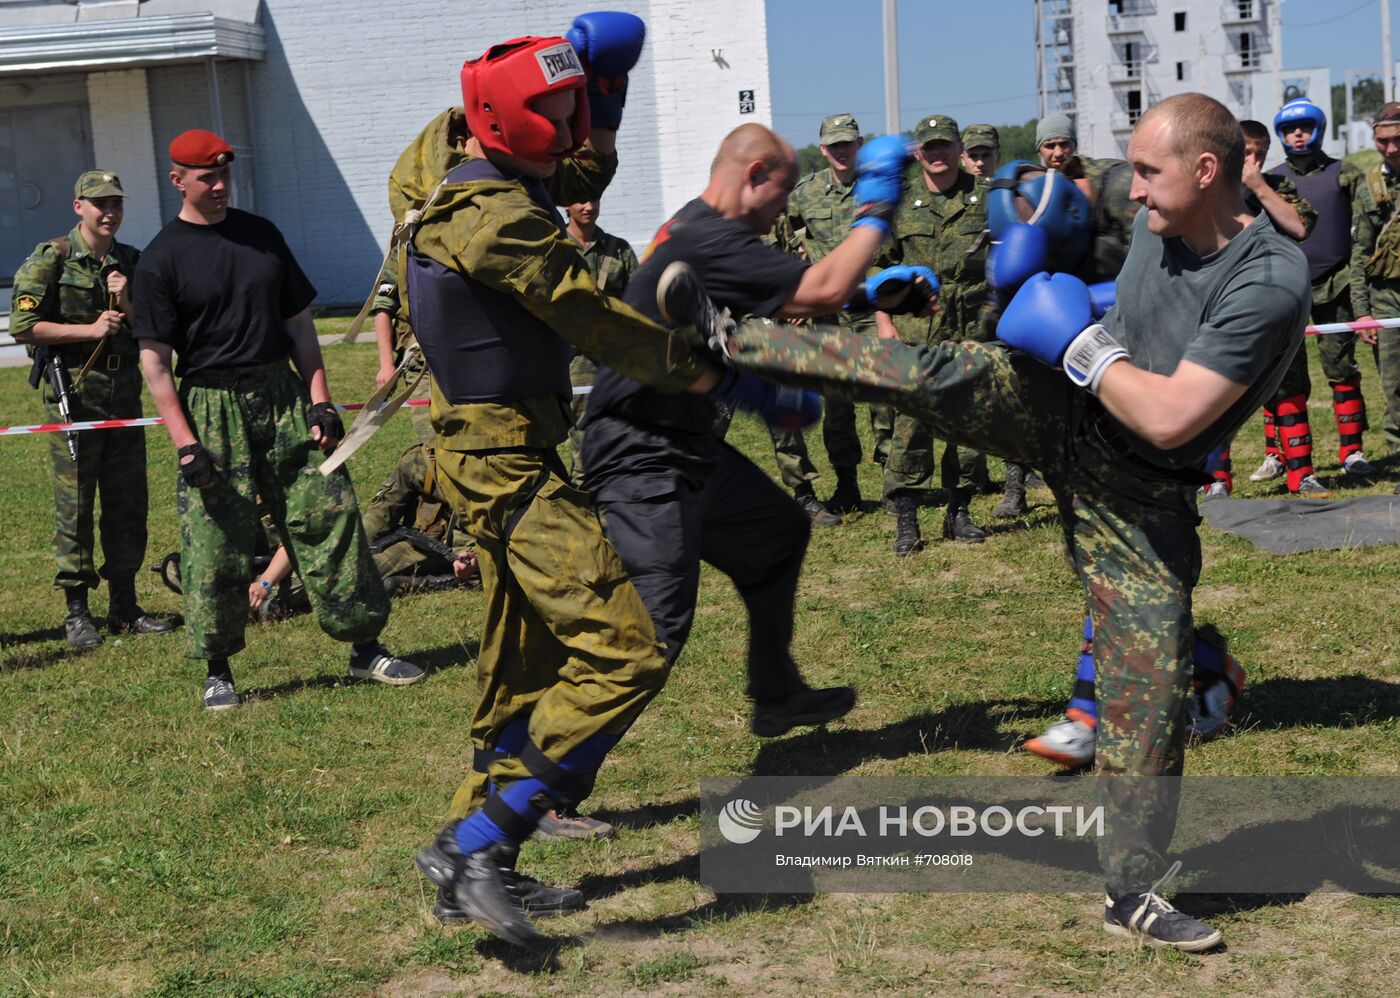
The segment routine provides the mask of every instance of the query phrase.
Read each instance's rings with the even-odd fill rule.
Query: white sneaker
[[[1285,474],[1285,465],[1281,458],[1277,455],[1269,453],[1265,457],[1258,469],[1249,476],[1251,481],[1256,482],[1268,481],[1280,477]]]
[[[1069,768],[1075,768],[1089,765],[1094,761],[1096,738],[1096,719],[1077,709],[1066,711],[1066,717],[1050,727],[1044,735],[1028,740],[1024,746],[1026,750]]]
[[[1357,451],[1348,455],[1342,466],[1344,472],[1351,476],[1367,478],[1374,477],[1376,473],[1374,468],[1366,459],[1362,451]]]
[[[1218,480],[1201,489],[1201,497],[1202,501],[1211,499],[1222,498],[1229,498],[1230,493],[1225,483]]]

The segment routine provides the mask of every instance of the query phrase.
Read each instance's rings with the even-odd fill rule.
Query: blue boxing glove
[[[988,255],[986,270],[989,282],[1000,294],[999,300],[1004,300],[1014,294],[1028,278],[1049,268],[1050,239],[1046,229],[1023,223],[1015,223],[1003,232],[1001,239],[993,243]]]
[[[592,127],[615,130],[620,126],[628,82],[628,74],[638,61],[644,44],[646,30],[644,22],[634,14],[612,11],[599,11],[578,15],[565,36],[577,52],[587,73],[590,120]]]
[[[740,409],[755,412],[770,427],[786,432],[792,432],[814,424],[821,416],[821,397],[814,392],[798,388],[776,386],[750,373],[741,373],[727,370],[719,383],[710,393],[711,397]]]
[[[1106,281],[1093,284],[1088,286],[1092,314],[1095,319],[1100,319],[1112,308],[1116,305],[1116,281]]]
[[[856,212],[852,228],[868,225],[878,226],[884,234],[890,232],[890,224],[904,188],[904,174],[911,156],[903,140],[897,136],[880,136],[864,144],[857,155],[857,174],[853,190]]]
[[[1074,384],[1096,393],[1104,373],[1114,361],[1130,358],[1127,352],[1101,325],[1094,323],[1089,291],[1083,281],[1070,275],[1040,273],[1028,279],[1007,306],[997,326],[997,336],[1009,345],[1025,351],[1048,365],[1061,365]]]
[[[923,312],[940,290],[940,282],[932,270],[924,266],[899,265],[885,268],[858,285],[852,297],[845,307],[854,311],[865,311],[879,309],[890,314],[917,314]],[[884,306],[879,303],[880,296],[893,296],[907,288],[907,292],[897,305]]]

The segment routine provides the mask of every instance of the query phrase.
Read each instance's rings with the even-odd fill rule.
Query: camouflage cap
[[[996,127],[988,124],[974,124],[969,126],[962,132],[961,141],[965,148],[972,148],[984,146],[999,149],[999,133]]]
[[[819,144],[828,145],[839,142],[860,140],[861,136],[858,124],[854,116],[848,113],[841,113],[828,116],[822,119],[819,134]]]
[[[119,178],[114,173],[93,169],[82,174],[74,185],[74,198],[89,199],[114,196],[125,197]]]
[[[1374,115],[1371,123],[1373,128],[1381,125],[1400,124],[1400,101],[1393,101],[1385,104]]]
[[[954,118],[938,115],[932,115],[921,119],[916,126],[914,133],[914,140],[916,144],[921,145],[934,140],[958,142],[960,138],[960,129]]]

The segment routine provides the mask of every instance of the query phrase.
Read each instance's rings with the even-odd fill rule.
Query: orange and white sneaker
[[[1076,708],[1070,708],[1063,719],[1050,727],[1045,734],[1027,741],[1024,746],[1026,750],[1068,768],[1077,768],[1092,764],[1095,757],[1096,731],[1096,717]]]

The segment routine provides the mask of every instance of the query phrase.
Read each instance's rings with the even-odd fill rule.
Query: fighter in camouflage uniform
[[[638,263],[635,252],[627,241],[603,230],[596,222],[601,201],[585,201],[565,207],[569,233],[579,245],[600,292],[621,298]],[[575,426],[569,431],[570,454],[570,473],[577,484],[586,487],[581,459],[582,433],[581,426],[587,412],[588,398],[586,394],[573,396],[571,404]],[[570,381],[575,388],[593,385],[599,366],[582,353],[576,353],[570,363]]]
[[[1400,225],[1396,199],[1400,197],[1400,102],[1389,102],[1378,112],[1373,121],[1375,143],[1384,160],[1369,170],[1353,204],[1354,235],[1350,263],[1352,298],[1360,318],[1400,319]],[[1400,449],[1400,329],[1382,329],[1363,335],[1363,339],[1373,340],[1381,389],[1385,402],[1384,433],[1392,452]]]
[[[956,440],[964,440],[1040,469],[1056,494],[1070,551],[1092,616],[1101,715],[1096,795],[1107,816],[1098,854],[1107,879],[1105,930],[1195,952],[1219,945],[1221,933],[1174,909],[1157,895],[1177,810],[1176,782],[1151,778],[1182,773],[1184,700],[1191,675],[1193,637],[1191,602],[1201,563],[1195,499],[1207,454],[1273,392],[1302,339],[1310,301],[1306,261],[1296,245],[1244,209],[1241,193],[1243,146],[1238,124],[1223,106],[1202,94],[1168,97],[1147,112],[1132,136],[1133,190],[1149,209],[1139,214],[1120,282],[1124,294],[1098,326],[1086,285],[1068,274],[1030,276],[1004,312],[996,333],[1008,344],[950,343],[919,347],[853,337],[834,326],[810,330],[755,321],[728,332],[708,312],[697,283],[674,279],[666,313],[694,323],[735,367],[792,383],[892,402]],[[993,268],[1000,276],[1019,264],[999,252]]]
[[[601,761],[664,683],[668,667],[647,611],[605,536],[587,495],[572,485],[555,450],[572,426],[568,365],[572,350],[669,391],[706,390],[719,383],[717,372],[683,343],[618,300],[601,293],[554,206],[599,198],[617,168],[615,145],[628,72],[641,54],[644,25],[631,14],[607,12],[579,16],[565,38],[523,38],[492,46],[462,69],[464,106],[438,114],[400,156],[389,181],[394,217],[419,208],[424,216],[400,262],[410,319],[433,375],[432,415],[441,485],[476,543],[486,605],[478,661],[482,692],[470,726],[474,765],[451,804],[452,822],[416,857],[420,869],[439,886],[438,917],[469,916],[498,936],[526,946],[544,941],[525,913],[578,909],[581,893],[546,888],[514,872],[517,849],[549,808],[586,799]],[[425,208],[428,195],[445,178],[435,203]]]
[[[985,339],[989,334],[980,315],[988,299],[985,266],[987,244],[985,202],[987,184],[960,169],[960,128],[951,117],[932,115],[921,119],[913,134],[922,168],[904,193],[894,223],[895,238],[886,263],[929,266],[942,282],[937,311],[930,319],[909,315],[893,317],[893,328],[905,344],[920,345]],[[886,498],[891,501],[897,520],[894,554],[907,555],[923,546],[917,518],[917,492],[927,488],[934,469],[934,440],[929,428],[911,414],[897,412],[884,478]],[[972,521],[967,508],[979,477],[985,477],[985,457],[974,449],[947,444],[940,463],[941,483],[949,495],[943,526],[944,538],[980,543],[986,536]]]
[[[41,243],[16,271],[13,282],[10,332],[20,344],[43,347],[39,361],[55,350],[70,387],[70,420],[83,421],[142,417],[138,351],[130,329],[127,285],[139,257],[137,249],[114,240],[122,219],[124,196],[118,177],[101,170],[84,173],[75,183],[73,207],[80,220],[67,236]],[[54,480],[56,587],[64,593],[67,609],[65,628],[68,644],[77,651],[97,647],[104,638],[89,614],[88,592],[106,577],[110,594],[107,626],[111,632],[162,633],[175,625],[144,614],[136,602],[135,577],[144,560],[147,537],[147,483],[143,428],[76,432],[72,442],[76,459],[64,434],[48,433]],[[97,492],[101,492],[101,538],[104,560],[100,573],[95,567],[93,520]],[[51,383],[42,384],[47,423],[63,421]],[[101,351],[80,385],[72,386],[86,361]]]
[[[240,705],[228,659],[244,647],[248,610],[247,587],[258,531],[257,502],[261,501],[276,523],[326,634],[351,644],[349,675],[399,686],[422,680],[423,670],[389,654],[378,640],[390,610],[365,538],[351,480],[343,468],[326,477],[317,471],[316,452],[332,448],[344,432],[330,396],[309,306],[316,295],[273,223],[228,206],[232,149],[221,137],[199,129],[179,135],[170,145],[171,180],[182,196],[181,214],[166,225],[147,248],[137,271],[134,324],[152,397],[181,458],[177,500],[180,523],[188,657],[208,662],[203,701],[207,710],[223,710]],[[177,393],[171,357],[178,352],[180,385]]]
[[[790,251],[800,250],[809,262],[818,262],[847,236],[855,211],[852,193],[855,173],[855,158],[862,142],[859,126],[853,115],[842,113],[824,117],[819,130],[819,146],[830,165],[801,179],[790,196],[780,231],[789,238],[779,238],[778,245]],[[823,419],[823,442],[837,478],[835,491],[825,505],[834,514],[858,511],[861,501],[856,469],[862,458],[855,407],[845,399],[834,398],[827,404]],[[895,414],[886,406],[872,405],[869,410],[877,463],[885,463]],[[876,337],[876,322],[870,313],[840,313],[834,318],[858,334]]]

